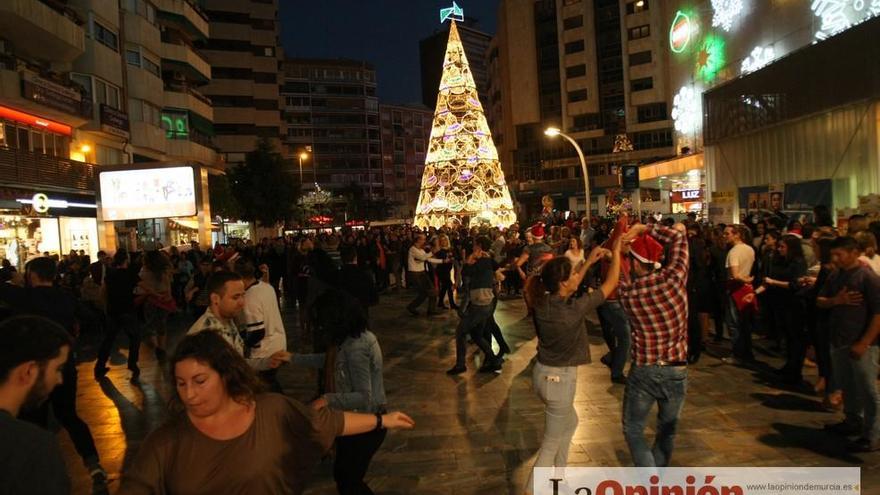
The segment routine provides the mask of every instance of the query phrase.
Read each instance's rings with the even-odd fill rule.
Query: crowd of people
[[[409,415],[387,411],[381,343],[370,327],[370,309],[383,297],[404,297],[404,287],[415,295],[406,308],[412,318],[432,318],[453,310],[458,317],[454,340],[456,360],[446,374],[461,375],[468,371],[468,341],[479,349],[478,373],[501,373],[510,348],[494,315],[500,300],[523,298],[539,344],[532,373],[533,388],[545,407],[545,430],[534,466],[564,468],[579,417],[574,406],[578,367],[592,363],[586,323],[595,311],[607,349],[599,361],[609,369],[609,381],[624,388],[622,430],[636,466],[669,466],[678,419],[686,400],[688,368],[706,353],[766,375],[784,387],[812,387],[830,409],[843,408],[844,420],[827,428],[852,439],[853,451],[880,451],[877,387],[880,325],[880,225],[856,214],[842,232],[832,226],[826,209],[819,208],[808,223],[774,214],[746,218],[738,225],[712,225],[689,217],[683,220],[643,218],[576,219],[547,215],[531,226],[417,229],[407,225],[305,234],[201,248],[198,244],[143,252],[99,253],[94,263],[81,253],[31,259],[20,273],[6,264],[0,271],[1,337],[7,344],[0,353],[0,407],[4,430],[16,435],[0,457],[24,444],[52,450],[34,465],[58,473],[57,449],[34,424],[45,426],[49,409],[69,433],[93,479],[96,493],[106,490],[107,480],[87,425],[76,414],[76,339],[85,334],[100,336],[93,377],[104,380],[118,333],[128,336],[130,381],[139,383],[143,344],[164,367],[175,387],[169,421],[147,438],[123,477],[122,493],[169,493],[214,487],[252,493],[300,493],[313,465],[335,443],[334,477],[340,494],[372,493],[364,481],[371,459],[383,443],[387,429],[414,427]],[[305,406],[284,396],[277,372],[282,365],[319,369],[314,401]],[[194,320],[185,337],[173,347],[167,341],[169,318],[182,312]],[[64,472],[42,478],[35,493],[64,493]],[[653,447],[644,435],[647,417],[656,403],[659,413]],[[785,359],[782,367],[770,370],[757,356],[774,353]],[[298,309],[298,325],[283,325],[282,305]],[[818,382],[804,384],[804,363],[818,366]]]

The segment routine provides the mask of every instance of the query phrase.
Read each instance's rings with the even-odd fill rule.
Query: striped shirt
[[[661,242],[670,246],[669,257],[664,267],[642,277],[622,276],[619,287],[620,301],[630,320],[632,336],[633,361],[635,365],[643,366],[657,364],[661,362],[687,362],[687,319],[688,311],[686,286],[689,267],[688,247],[686,235],[672,228],[655,225],[648,233]]]

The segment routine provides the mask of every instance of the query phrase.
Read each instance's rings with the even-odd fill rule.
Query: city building
[[[521,218],[533,218],[539,210],[541,196],[551,194],[558,209],[584,212],[585,208],[582,170],[574,148],[563,139],[549,139],[543,132],[549,127],[557,127],[577,141],[585,154],[591,181],[591,212],[604,214],[607,188],[618,189],[619,166],[627,164],[641,164],[675,156],[671,115],[672,91],[668,83],[665,19],[655,0],[620,2],[616,0],[548,0],[520,1],[502,0],[499,6],[497,34],[488,53],[488,66],[493,77],[487,107],[501,158],[516,198],[525,209]]]
[[[422,103],[429,108],[434,108],[436,104],[449,34],[449,23],[444,23],[441,28],[430,36],[420,41],[420,51]],[[478,21],[466,18],[463,22],[457,23],[457,27],[474,80],[482,103],[486,106],[486,97],[489,85],[487,57],[487,50],[492,38],[489,34],[477,30]]]
[[[370,63],[352,60],[288,59],[283,63],[284,81],[282,92],[285,104],[286,143],[294,157],[305,156],[304,160],[296,159],[294,173],[305,191],[314,191],[316,185],[338,197],[356,188],[365,199],[376,200],[384,197],[382,157],[375,69]]]
[[[203,0],[202,4],[210,21],[210,36],[203,51],[212,69],[211,80],[203,92],[210,97],[214,110],[215,143],[228,166],[243,162],[247,153],[253,150],[258,139],[266,137],[281,154],[287,156],[287,150],[282,147],[281,138],[283,134],[281,109],[279,68],[283,55],[279,45],[278,0]]]
[[[4,163],[0,176],[0,255],[20,261],[39,252],[64,253],[77,249],[94,256],[98,249],[114,249],[120,241],[171,240],[173,235],[195,237],[199,230],[196,220],[148,222],[102,222],[98,216],[100,203],[96,200],[97,177],[102,167],[117,167],[136,162],[183,162],[212,168],[218,159],[210,143],[213,113],[209,102],[198,93],[197,86],[210,80],[210,68],[191,43],[207,36],[207,20],[194,4],[183,0],[126,0],[120,3],[91,0],[52,2],[37,0],[14,0],[0,4],[0,162]]]
[[[380,104],[379,109],[380,115],[384,196],[393,202],[392,218],[413,219],[421,187],[422,173],[424,169],[427,143],[430,136],[434,111],[421,105],[402,105]]]
[[[703,195],[709,197],[709,219],[727,223],[769,212],[780,213],[791,219],[811,219],[813,206],[826,205],[841,219],[858,210],[877,216],[879,205],[868,196],[880,190],[880,155],[877,130],[880,117],[880,88],[876,75],[880,69],[880,26],[879,9],[860,2],[706,2],[661,2],[663,32],[669,34],[662,48],[669,56],[669,82],[674,96],[671,109],[678,148],[690,148],[692,154],[642,169],[642,178],[659,176],[674,179],[701,165],[705,171]]]

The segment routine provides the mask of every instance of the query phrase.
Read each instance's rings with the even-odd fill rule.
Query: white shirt
[[[443,262],[443,260],[431,257],[431,254],[424,251],[425,250],[414,245],[409,248],[408,257],[407,270],[413,272],[425,272],[425,261],[435,264],[439,264]]]
[[[265,330],[265,336],[259,343],[250,348],[250,357],[255,359],[271,357],[275,352],[287,350],[287,339],[275,291],[269,284],[258,282],[247,289],[245,293],[245,307],[238,320],[239,325],[248,332]]]
[[[732,247],[727,256],[725,267],[728,268],[735,267],[734,272],[740,277],[749,277],[755,260],[755,252],[750,246],[744,243],[738,243]]]
[[[569,249],[563,255],[570,260],[573,266],[577,266],[581,262],[585,261],[584,252],[582,248],[579,253],[575,254],[573,250]]]

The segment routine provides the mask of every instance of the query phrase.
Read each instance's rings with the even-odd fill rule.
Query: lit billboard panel
[[[194,174],[193,167],[180,167],[100,172],[99,176],[102,217],[104,221],[132,220],[196,215],[196,203]]]

